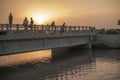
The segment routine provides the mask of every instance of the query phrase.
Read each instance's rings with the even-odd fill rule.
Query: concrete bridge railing
[[[0,24],[0,32],[16,33],[23,32],[32,32],[47,33],[51,33],[66,32],[94,32],[95,31],[95,27],[83,26],[63,26],[65,27],[61,26],[57,26],[43,25],[33,25],[31,29],[28,24],[27,28],[26,26],[25,28],[22,24],[11,24],[13,25],[7,24]]]

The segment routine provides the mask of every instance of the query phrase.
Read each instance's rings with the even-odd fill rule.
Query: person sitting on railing
[[[54,21],[51,23],[52,33],[54,33],[56,29],[55,26],[55,22]]]
[[[33,29],[34,22],[31,16],[30,20],[31,18],[30,22],[30,26],[29,26],[31,29],[32,31]]]
[[[51,26],[55,26],[55,23],[54,20],[51,24]]]
[[[28,31],[28,20],[26,16],[23,22],[23,25],[26,31],[27,29]]]

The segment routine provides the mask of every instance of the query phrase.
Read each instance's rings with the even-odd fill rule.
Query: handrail
[[[95,27],[85,26],[63,26],[65,27],[61,26],[56,26],[42,25],[33,25],[32,28],[28,25],[29,26],[25,26],[21,24],[11,24],[13,25],[9,24],[0,24],[0,31],[12,32],[12,33],[21,31],[25,31],[40,32],[44,32],[48,31],[49,32],[54,32],[52,31],[57,32],[70,32],[83,31],[87,32],[85,31],[89,32],[87,31],[92,32],[95,30]]]

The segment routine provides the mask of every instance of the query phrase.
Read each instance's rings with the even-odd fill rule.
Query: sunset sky
[[[36,24],[49,24],[53,21],[55,21],[57,25],[61,25],[64,22],[66,22],[66,25],[87,26],[94,26],[98,28],[116,28],[120,27],[120,26],[117,25],[117,20],[120,19],[120,0],[0,0],[0,24],[3,24],[8,23],[8,16],[10,12],[12,12],[14,17],[14,24],[18,23],[21,24],[22,24],[24,17],[27,17],[29,21],[31,16],[32,17]]]

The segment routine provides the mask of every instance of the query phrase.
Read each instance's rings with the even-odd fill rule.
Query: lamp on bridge
[[[120,20],[118,20],[118,25],[120,25]]]

